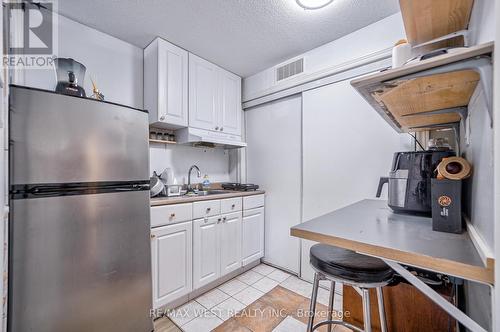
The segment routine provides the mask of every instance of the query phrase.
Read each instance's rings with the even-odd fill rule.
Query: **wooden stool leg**
[[[371,325],[370,304],[370,300],[369,289],[362,288],[362,296],[363,310],[364,328],[364,332],[371,332]]]
[[[335,281],[331,281],[331,287],[329,301],[328,315],[328,319],[333,320],[334,312],[333,306],[334,306],[335,285]],[[334,324],[329,324],[328,327],[328,332],[331,332],[332,330],[332,325]]]
[[[378,307],[380,319],[381,329],[382,332],[387,332],[387,325],[386,321],[385,310],[383,294],[382,289],[381,287],[377,287],[376,290],[378,303]]]
[[[320,278],[319,273],[316,272],[314,276],[313,286],[310,305],[309,316],[307,328],[307,332],[312,332],[312,331],[314,320],[316,305],[318,289]]]

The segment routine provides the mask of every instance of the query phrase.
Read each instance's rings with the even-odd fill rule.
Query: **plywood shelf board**
[[[413,45],[417,45],[458,31],[467,29],[470,18],[474,0],[401,0],[399,1],[405,29],[408,42]]]
[[[468,48],[466,51],[444,55],[414,63],[398,68],[374,74],[351,81],[351,85],[357,89],[362,95],[397,132],[419,131],[425,127],[459,122],[461,118],[460,114],[452,110],[458,107],[467,107],[473,93],[480,82],[484,88],[490,87],[491,55],[493,48],[493,42]],[[445,109],[450,110],[449,113],[433,114],[428,113]],[[414,130],[414,126],[422,128]]]
[[[479,74],[475,71],[471,70],[457,71],[405,80],[400,80],[393,82],[387,82],[393,86],[380,94],[380,92],[374,93],[374,98],[386,105],[390,112],[397,117],[407,115],[463,106],[467,106],[480,78]]]
[[[424,126],[447,123],[460,122],[460,115],[452,112],[443,114],[426,114],[430,112],[445,109],[453,109],[459,107],[467,106],[480,78],[479,74],[473,70],[463,70],[446,73],[433,75],[406,80],[399,80],[385,83],[391,88],[387,88],[383,91],[378,90],[372,93],[373,97],[384,107],[391,113],[393,117],[406,132],[412,127]]]

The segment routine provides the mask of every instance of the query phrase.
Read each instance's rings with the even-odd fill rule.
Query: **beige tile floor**
[[[312,289],[312,284],[283,271],[264,264],[260,264],[251,270],[246,272],[172,311],[168,317],[183,331],[190,332],[227,331],[297,332],[306,330],[306,318],[300,317],[295,313],[301,308],[307,310]],[[160,319],[155,322],[155,332],[168,332],[181,331],[168,319]],[[318,302],[321,309],[326,311],[329,297],[329,291],[321,287],[318,294]],[[336,292],[334,310],[341,311],[342,306],[342,285],[336,285]],[[248,310],[259,314],[241,318]],[[336,326],[333,331],[351,331],[340,326]],[[285,298],[289,300],[284,302],[280,299]],[[237,313],[238,318],[232,317]],[[271,315],[278,312],[280,315]],[[293,302],[295,307],[290,307]]]

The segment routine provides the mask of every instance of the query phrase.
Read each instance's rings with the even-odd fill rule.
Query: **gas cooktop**
[[[220,185],[222,186],[222,188],[226,190],[245,191],[253,191],[258,189],[259,187],[258,185],[252,184],[231,183],[224,183]]]

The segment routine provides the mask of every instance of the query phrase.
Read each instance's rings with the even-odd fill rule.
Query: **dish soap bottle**
[[[206,191],[210,189],[210,183],[209,178],[207,174],[205,174],[203,178],[202,185],[203,190]]]

